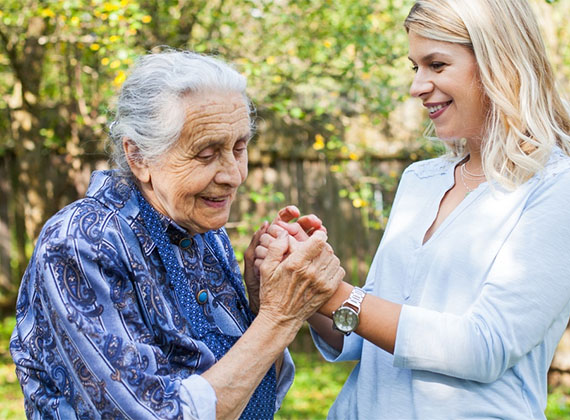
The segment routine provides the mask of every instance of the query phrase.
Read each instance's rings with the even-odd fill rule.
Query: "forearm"
[[[259,300],[259,287],[247,285],[247,291],[250,310],[251,310],[253,314],[257,315],[258,314],[260,305]]]
[[[233,419],[238,417],[246,406],[254,391],[274,362],[282,358],[284,349],[294,338],[301,324],[301,321],[289,321],[280,324],[265,316],[262,310],[253,323],[227,354],[202,375],[211,385],[215,391],[218,400],[216,408],[217,418],[222,419]]]
[[[316,313],[308,319],[310,325],[320,337],[324,340],[332,347],[339,352],[341,352],[343,347],[344,336],[339,332],[334,330],[332,320],[328,317],[320,313]]]
[[[360,315],[360,322],[358,327],[355,332],[362,337],[390,353],[394,353],[397,329],[402,305],[368,294],[367,294],[362,303]],[[328,318],[332,318],[332,312],[336,310],[349,296],[353,286],[343,281],[333,296],[317,311]],[[342,349],[342,342],[339,347],[336,334],[343,336],[333,331],[334,335],[327,334],[323,335],[317,330],[319,334],[329,345],[338,350]],[[324,330],[324,322],[320,320],[320,328]]]

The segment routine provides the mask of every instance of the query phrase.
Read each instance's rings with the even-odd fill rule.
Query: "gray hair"
[[[184,102],[189,94],[209,91],[234,92],[242,94],[249,109],[253,113],[253,107],[245,92],[247,83],[245,78],[228,64],[216,58],[192,52],[168,49],[162,52],[149,54],[141,57],[137,60],[129,76],[122,86],[117,100],[114,120],[109,127],[110,160],[125,175],[132,176],[122,144],[124,138],[130,139],[140,152],[139,158],[149,162],[156,162],[176,143],[180,136],[185,121],[186,109]]]

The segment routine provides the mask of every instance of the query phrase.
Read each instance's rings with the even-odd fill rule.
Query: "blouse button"
[[[179,243],[180,247],[184,249],[188,249],[192,244],[192,240],[189,238],[182,238]]]
[[[208,294],[206,290],[202,289],[196,295],[196,299],[198,303],[198,304],[202,305],[206,303],[208,299]]]

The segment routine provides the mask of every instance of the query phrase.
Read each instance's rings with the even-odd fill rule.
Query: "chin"
[[[455,136],[453,132],[449,132],[448,130],[442,129],[438,130],[436,126],[435,131],[435,133],[438,138],[443,141],[449,142],[453,142],[458,140],[462,137],[456,135]]]
[[[445,143],[450,146],[457,147],[461,147],[464,145],[465,141],[464,137],[441,134],[436,132],[436,137]]]
[[[222,220],[210,220],[207,226],[207,231],[212,230],[216,230],[221,228],[225,226],[229,219],[229,217],[227,217]]]

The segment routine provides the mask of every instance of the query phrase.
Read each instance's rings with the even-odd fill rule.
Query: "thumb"
[[[278,237],[269,244],[267,254],[260,266],[260,272],[262,278],[266,278],[272,274],[281,262],[288,251],[289,247],[288,234],[286,231],[283,231],[278,233]]]
[[[292,253],[291,258],[295,261],[310,261],[316,258],[320,255],[327,243],[327,236],[325,232],[321,230],[316,230],[306,241],[297,242],[294,244],[291,243]]]
[[[278,213],[278,214],[273,221],[274,223],[278,221],[288,222],[300,216],[300,212],[298,208],[294,205],[290,205],[286,207],[281,209]]]
[[[284,256],[287,252],[289,248],[288,234],[286,230],[281,230],[278,234],[277,238],[270,243],[268,247],[268,252],[265,260],[274,264],[282,261]]]

